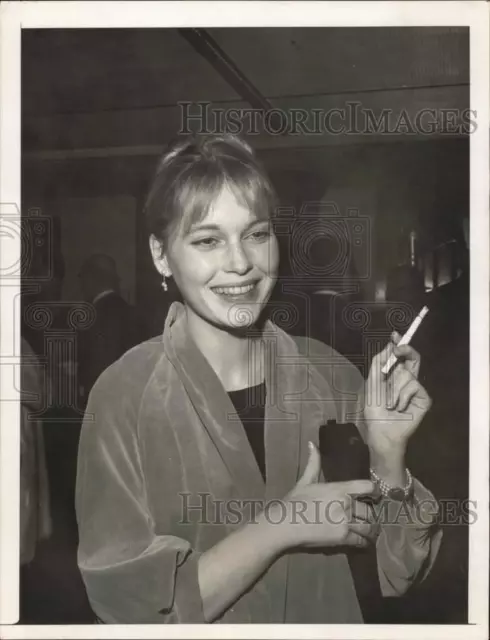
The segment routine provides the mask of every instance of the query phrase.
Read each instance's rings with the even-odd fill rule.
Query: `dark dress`
[[[237,415],[244,427],[245,431],[263,478],[266,482],[265,452],[264,429],[266,390],[265,382],[255,386],[235,391],[227,392],[237,412]]]

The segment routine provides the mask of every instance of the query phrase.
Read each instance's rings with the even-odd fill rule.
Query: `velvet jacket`
[[[134,347],[102,374],[91,392],[81,434],[77,475],[76,506],[79,529],[78,562],[92,608],[104,623],[205,623],[197,572],[199,556],[229,534],[248,517],[253,518],[251,506],[267,499],[282,499],[293,487],[307,464],[309,439],[318,444],[318,427],[332,419],[342,422],[355,420],[363,433],[359,410],[363,378],[355,367],[325,344],[291,337],[268,320],[262,338],[266,364],[265,444],[267,476],[265,484],[243,427],[221,382],[188,334],[182,305],[174,302],[167,317],[163,336]],[[218,619],[222,623],[362,623],[361,611],[346,555],[335,548],[319,553],[295,551],[280,557],[257,583]],[[384,596],[402,595],[416,578],[424,578],[434,561],[442,534],[425,521],[416,525],[382,525],[376,543],[379,586]],[[415,492],[418,499],[434,501],[433,496],[415,480]],[[232,517],[226,509],[231,503],[240,504],[242,517]]]

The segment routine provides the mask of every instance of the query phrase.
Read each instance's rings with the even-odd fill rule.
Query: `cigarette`
[[[424,306],[419,313],[412,323],[407,331],[399,341],[397,346],[401,346],[409,344],[415,333],[429,310],[427,306]],[[394,365],[397,361],[397,357],[392,353],[386,363],[382,369],[382,373],[386,375]]]

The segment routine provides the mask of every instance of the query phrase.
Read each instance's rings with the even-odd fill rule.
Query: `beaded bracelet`
[[[408,481],[405,487],[393,487],[380,478],[375,471],[371,467],[370,472],[370,477],[372,481],[378,485],[380,492],[383,497],[401,500],[408,500],[412,493],[413,487],[413,477],[408,468],[406,470]]]

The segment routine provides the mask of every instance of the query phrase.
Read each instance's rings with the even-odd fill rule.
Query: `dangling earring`
[[[167,292],[168,290],[168,286],[166,281],[166,277],[167,276],[163,275],[163,279],[161,285],[164,291]]]

